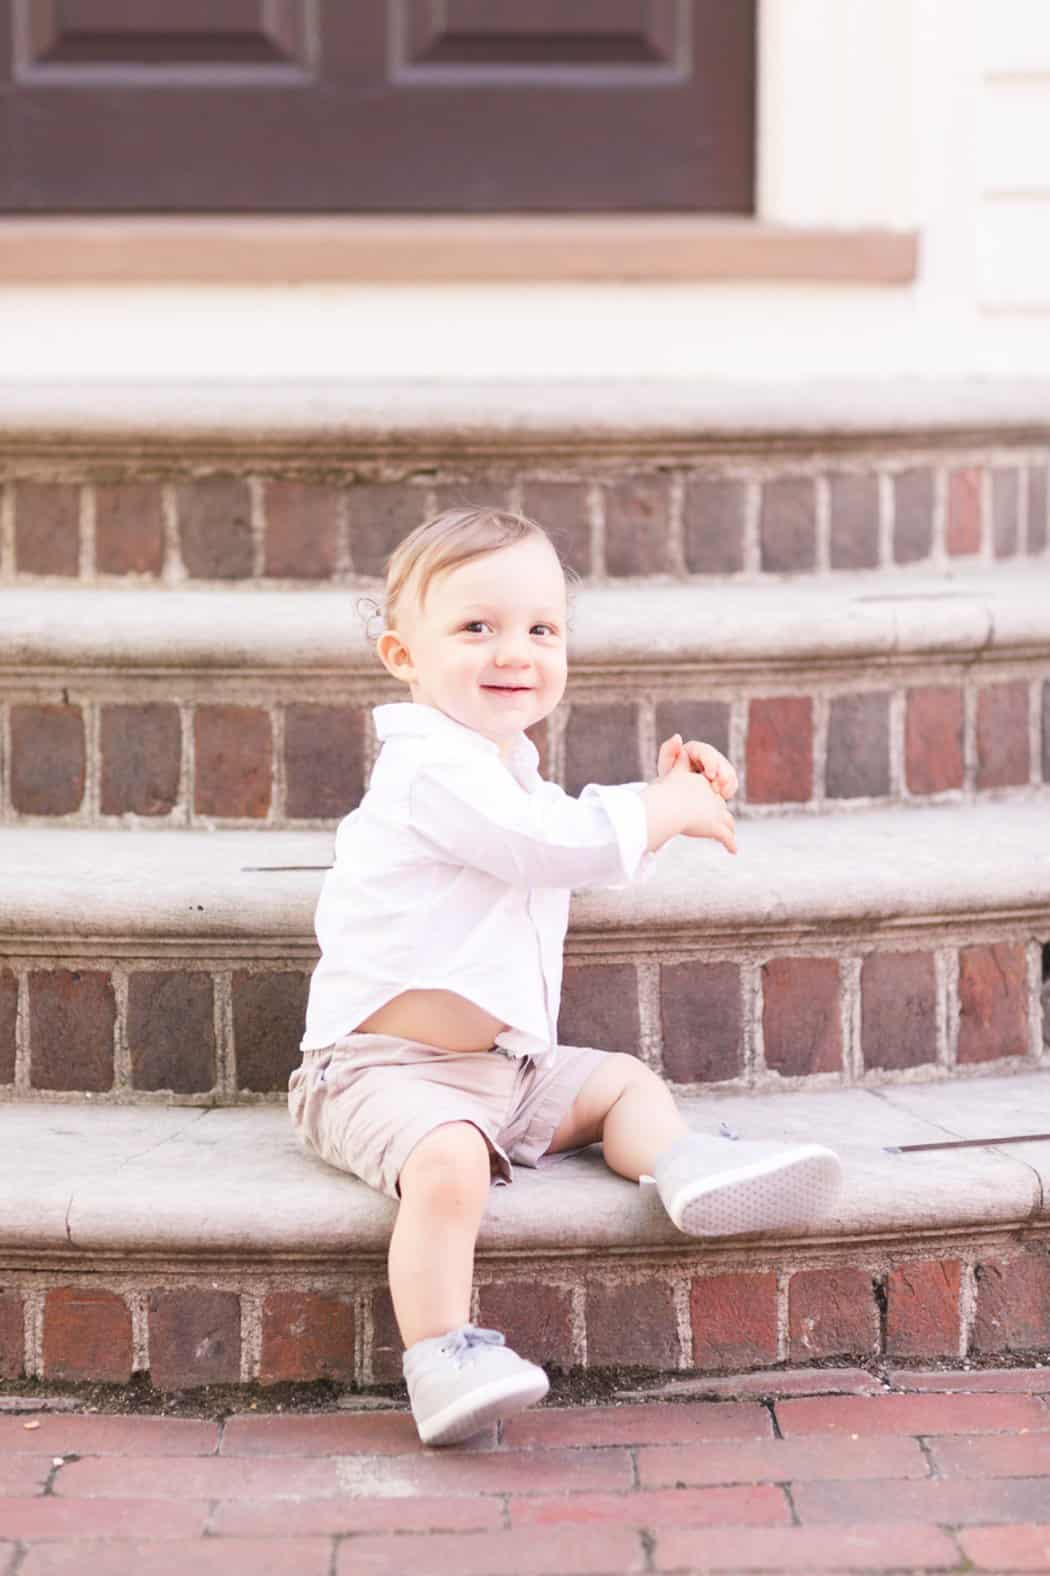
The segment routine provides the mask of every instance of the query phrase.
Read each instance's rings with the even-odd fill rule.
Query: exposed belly
[[[357,1025],[355,1032],[395,1035],[452,1052],[480,1052],[492,1050],[497,1034],[506,1027],[505,1023],[454,992],[434,989],[416,989],[404,992],[392,999]]]

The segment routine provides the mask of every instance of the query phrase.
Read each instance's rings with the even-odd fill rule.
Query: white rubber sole
[[[835,1153],[820,1146],[797,1146],[785,1155],[771,1155],[744,1166],[719,1171],[683,1185],[668,1204],[668,1212],[675,1225],[687,1235],[701,1237],[736,1235],[801,1226],[826,1212],[837,1195],[841,1181],[841,1165]]]
[[[498,1419],[525,1409],[543,1399],[549,1391],[549,1382],[546,1375],[537,1367],[532,1375],[512,1375],[483,1386],[445,1407],[435,1415],[417,1423],[417,1430],[423,1443],[431,1445],[451,1444],[467,1439]]]

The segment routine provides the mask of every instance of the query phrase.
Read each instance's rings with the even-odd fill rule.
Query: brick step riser
[[[639,1054],[673,1084],[684,1089],[767,1089],[891,1083],[931,1077],[957,1077],[1050,1065],[1050,914],[1034,936],[1033,920],[902,928],[867,937],[775,935],[765,942],[673,934],[647,943],[569,934],[559,1029],[561,1041]],[[127,946],[121,959],[99,956],[75,940],[42,956],[17,948],[0,968],[0,1100],[40,1099],[202,1105],[281,1100],[298,1054],[312,955],[304,945],[258,946],[253,957],[208,957],[179,942]]]
[[[1050,1347],[1050,1264],[1045,1233],[1024,1231],[870,1244],[757,1246],[723,1250],[685,1245],[679,1253],[521,1257],[516,1261],[478,1259],[475,1318],[482,1325],[500,1327],[514,1346],[560,1369],[619,1367],[721,1373],[849,1358],[861,1361],[1013,1356]],[[329,1380],[344,1384],[388,1384],[401,1379],[401,1350],[381,1264],[368,1262],[335,1272],[329,1266],[176,1262],[109,1265],[102,1259],[53,1265],[6,1251],[0,1253],[0,1380],[128,1382],[133,1374],[149,1373],[156,1388],[169,1391],[207,1385]]]
[[[812,811],[1037,792],[1050,786],[1050,657],[1045,661],[948,662],[883,669],[757,674],[747,682],[691,677],[591,674],[571,684],[568,701],[533,731],[545,773],[576,793],[589,781],[634,781],[653,774],[658,741],[674,732],[706,739],[731,756],[742,781],[736,808],[747,816],[791,805]],[[406,695],[369,677],[351,682],[332,677],[151,679],[131,673],[124,678],[42,682],[26,677],[0,691],[0,823],[111,825],[142,818],[152,825],[323,826],[333,824],[357,804],[377,753],[368,706]]]
[[[338,583],[381,574],[387,553],[435,508],[475,502],[522,508],[550,527],[572,569],[585,578],[714,576],[752,578],[924,565],[936,568],[1019,558],[1046,560],[1050,546],[1048,459],[1045,445],[944,443],[919,448],[904,435],[814,451],[813,441],[678,445],[662,453],[632,452],[629,441],[612,453],[572,441],[545,455],[508,439],[503,447],[455,460],[437,451],[393,462],[376,451],[334,451],[319,462],[237,460],[188,444],[180,464],[149,467],[133,455],[68,461],[62,444],[42,445],[39,459],[0,459],[0,581],[26,583],[45,577],[96,584]]]

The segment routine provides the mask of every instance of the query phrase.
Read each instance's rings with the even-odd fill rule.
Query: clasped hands
[[[736,854],[735,821],[725,802],[736,794],[738,786],[737,774],[729,761],[715,747],[697,740],[683,741],[681,734],[675,734],[660,744],[657,766],[658,778],[664,779],[674,772],[697,775],[703,780],[695,785],[701,798],[696,817],[691,817],[686,835],[710,837],[722,843],[730,853]]]

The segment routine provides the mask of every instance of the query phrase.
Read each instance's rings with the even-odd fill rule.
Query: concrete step
[[[844,1158],[846,1186],[832,1214],[800,1234],[702,1241],[682,1237],[669,1222],[651,1185],[636,1186],[609,1173],[595,1148],[533,1172],[518,1169],[512,1187],[493,1190],[478,1246],[476,1319],[501,1327],[530,1356],[565,1368],[619,1366],[710,1372],[840,1359],[968,1357],[1045,1350],[1050,1342],[1047,1186],[1050,1181],[1050,1144],[1042,1141],[888,1154],[887,1146],[1012,1137],[1048,1128],[1050,1072],[969,1081],[770,1095],[714,1095],[682,1102],[691,1126],[713,1131],[723,1119],[745,1136],[826,1141]],[[325,1379],[370,1384],[400,1377],[400,1349],[385,1288],[384,1255],[395,1208],[389,1200],[299,1151],[282,1110],[63,1108],[35,1101],[0,1111],[0,1376],[123,1382],[146,1370],[162,1390],[214,1383]]]
[[[1050,1059],[1050,865],[1046,800],[764,818],[742,827],[735,861],[715,844],[675,839],[662,850],[646,880],[624,891],[578,894],[573,904],[560,1026],[561,1040],[638,1053],[682,1088],[781,1089],[785,1087],[906,1083],[919,1076],[957,1078],[1042,1065]],[[332,836],[321,831],[127,830],[0,828],[4,897],[0,918],[0,1082],[5,1098],[211,1104],[279,1099],[298,1054],[308,976],[316,955],[311,920]]]
[[[884,573],[782,584],[588,586],[575,597],[567,701],[535,733],[548,772],[575,793],[588,781],[633,780],[653,772],[658,740],[674,731],[707,738],[731,755],[741,775],[741,813],[759,816],[788,804],[819,812],[821,808],[1032,795],[1050,786],[1050,575],[1001,564],[940,574]],[[375,752],[369,707],[405,694],[382,671],[367,637],[364,581],[344,590],[170,590],[21,587],[6,591],[0,630],[0,723],[6,714],[10,763],[0,771],[0,820],[13,824],[326,825],[351,808],[362,792]]]

